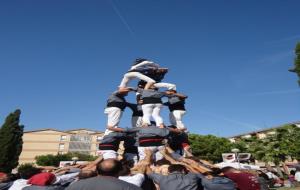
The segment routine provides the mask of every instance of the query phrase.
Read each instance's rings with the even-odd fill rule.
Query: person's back
[[[201,179],[196,175],[198,174],[189,174],[175,173],[171,173],[173,174],[166,175],[166,176],[158,174],[150,174],[149,177],[154,180],[154,182],[158,184],[160,188],[160,190],[197,190],[198,188],[198,181]]]
[[[244,172],[239,171],[231,167],[226,167],[222,169],[225,176],[230,179],[236,183],[238,189],[243,190],[260,190],[260,185],[257,177],[250,173]]]
[[[22,189],[23,190],[63,190],[66,188],[63,186],[43,186],[31,185],[33,186],[28,186]]]
[[[160,189],[161,190],[197,190],[199,187],[199,182],[203,176],[204,175],[191,173],[186,173],[184,166],[176,165],[177,164],[169,166],[169,170],[170,174],[165,176],[165,175],[156,174],[154,173],[148,174],[149,178],[153,180],[155,183],[159,185]]]
[[[107,160],[103,160],[98,164],[97,169],[97,171],[99,175],[95,177],[82,180],[76,182],[71,185],[66,189],[69,190],[97,190],[101,189],[106,190],[140,190],[142,189],[134,185],[118,179],[120,171],[121,171],[122,167],[120,161],[113,159],[105,159]]]
[[[71,185],[66,189],[69,190],[97,190],[101,189],[106,190],[140,190],[142,189],[134,185],[118,179],[118,178],[106,176],[95,176],[97,177],[90,178],[76,182]]]
[[[204,190],[235,190],[235,183],[231,180],[225,177],[220,177],[221,176],[217,177],[213,177],[212,179],[202,178],[202,184],[204,188]]]

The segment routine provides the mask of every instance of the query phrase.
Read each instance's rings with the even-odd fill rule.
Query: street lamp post
[[[239,149],[235,148],[231,150],[234,154],[235,153],[236,160],[238,163],[239,169],[241,169],[240,161],[239,160],[238,155],[240,154],[237,154],[241,151]]]
[[[72,157],[73,165],[77,165],[76,164],[79,159],[78,157]]]

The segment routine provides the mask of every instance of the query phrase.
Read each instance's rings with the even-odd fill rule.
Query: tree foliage
[[[28,179],[35,174],[40,172],[41,170],[33,165],[32,163],[24,163],[26,164],[22,164],[18,167],[17,171],[18,169],[18,173],[22,179]]]
[[[237,143],[242,143],[246,144],[246,151],[252,154],[253,157],[257,160],[267,162],[272,162],[277,165],[282,162],[286,161],[290,157],[296,159],[300,159],[300,128],[294,125],[286,125],[282,127],[275,130],[273,134],[268,135],[264,138],[260,139],[256,137],[253,137],[249,139],[243,139]]]
[[[226,153],[231,152],[233,145],[228,139],[224,138],[217,137],[212,135],[200,135],[192,134],[188,136],[190,137],[189,138],[193,152],[194,155],[202,159],[209,160],[209,161],[218,162],[222,161],[222,153]]]
[[[201,135],[191,134],[189,138],[194,155],[202,159],[209,160],[214,162],[218,162],[222,161],[222,153],[226,153],[231,152],[231,148],[238,148],[242,152],[247,153],[251,153],[253,158],[256,160],[267,162],[272,162],[278,165],[283,162],[290,158],[300,160],[300,128],[295,125],[286,125],[273,131],[274,133],[269,134],[264,138],[259,138],[255,137],[247,138],[242,139],[232,144],[228,139],[224,138],[217,137],[212,135]]]
[[[17,167],[18,165],[19,156],[22,150],[23,141],[22,139],[24,126],[19,124],[21,111],[20,110],[16,110],[15,112],[9,114],[5,120],[5,121],[0,130],[0,171],[5,172],[11,172],[12,169]]]
[[[35,160],[36,160],[37,165],[44,166],[59,166],[60,161],[72,161],[73,156],[74,157],[78,157],[78,160],[83,161],[92,161],[96,159],[96,157],[91,155],[86,154],[74,153],[66,153],[68,154],[64,154],[50,155],[52,154],[36,156]]]
[[[289,71],[294,72],[298,75],[299,80],[298,81],[299,86],[300,84],[300,42],[298,42],[296,46],[295,51],[296,56],[294,62],[294,68]]]

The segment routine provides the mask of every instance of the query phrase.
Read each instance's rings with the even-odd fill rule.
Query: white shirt
[[[32,185],[28,184],[27,183],[28,180],[22,179],[17,179],[19,180],[15,180],[13,184],[9,189],[10,190],[21,190],[25,187],[30,186]]]
[[[295,179],[296,181],[300,182],[300,171],[297,171],[295,174]]]
[[[75,173],[68,174],[57,176],[56,175],[56,179],[54,183],[52,184],[61,184],[63,185],[74,180],[78,177],[79,173],[80,172],[77,172]]]
[[[145,178],[144,174],[134,174],[136,175],[128,176],[119,176],[119,179],[124,181],[135,185],[139,187],[141,187],[142,184]]]

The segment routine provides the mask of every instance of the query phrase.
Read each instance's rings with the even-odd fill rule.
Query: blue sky
[[[0,1],[0,120],[2,124],[7,114],[17,108],[22,109],[22,122],[28,130],[43,128],[70,129],[76,128],[105,129],[106,118],[103,112],[107,96],[117,88],[124,73],[136,57],[146,57],[170,69],[164,81],[176,83],[179,91],[188,95],[187,106],[188,112],[184,120],[190,131],[194,133],[228,136],[294,121],[300,120],[300,89],[295,75],[287,71],[292,66],[294,57],[293,50],[297,41],[300,41],[299,9],[300,1],[294,0],[268,0],[252,0],[240,1],[236,0],[190,1],[176,0],[172,1],[132,0],[128,1],[114,0],[88,1],[65,0],[41,1],[36,0],[20,1]],[[130,110],[126,110],[120,126],[129,126]],[[167,108],[162,113],[168,124]],[[133,101],[133,93],[127,99]]]

